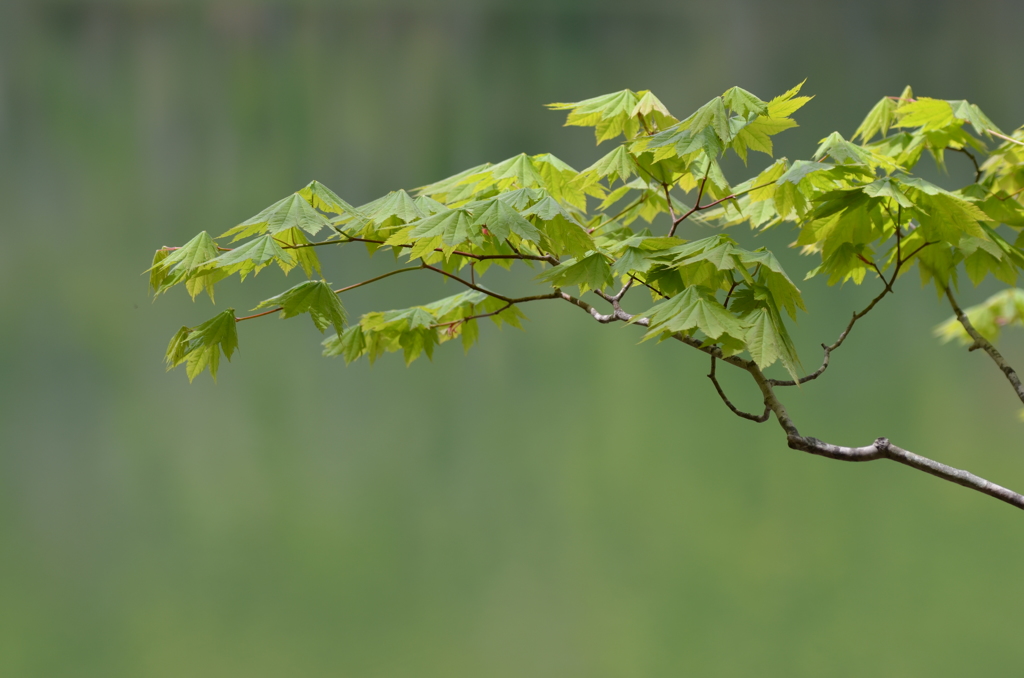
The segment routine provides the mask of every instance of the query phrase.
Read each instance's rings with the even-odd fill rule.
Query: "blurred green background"
[[[465,357],[455,345],[407,369],[392,355],[372,367],[320,358],[319,336],[307,320],[252,322],[241,327],[241,349],[215,386],[205,374],[190,386],[182,369],[165,375],[161,356],[172,332],[216,312],[178,291],[152,304],[142,273],[156,247],[181,243],[200,230],[220,233],[316,177],[357,205],[398,187],[412,188],[487,160],[549,150],[580,169],[598,157],[590,130],[561,127],[564,117],[541,107],[625,88],[650,88],[682,115],[736,83],[768,99],[804,79],[815,98],[797,117],[802,126],[778,138],[779,155],[808,158],[819,139],[836,128],[848,136],[874,101],[911,83],[919,94],[977,102],[1005,130],[1024,124],[1020,2],[889,1],[568,2],[560,1],[286,3],[8,0],[0,8],[0,656],[4,677],[523,676],[959,676],[1010,671],[1024,664],[1020,611],[1024,599],[1022,514],[1002,503],[888,462],[851,466],[789,451],[775,422],[759,426],[732,416],[713,395],[704,358],[679,346],[642,344],[634,328],[600,327],[569,307],[530,305],[528,332],[484,328],[482,344]],[[803,432],[839,443],[865,445],[878,436],[1020,490],[1024,485],[1019,405],[991,362],[930,336],[949,311],[908,276],[837,354],[826,378],[784,395]],[[810,310],[795,332],[807,367],[876,288],[827,290],[819,278],[802,284]],[[424,303],[456,289],[406,275],[345,296],[351,314]],[[389,258],[350,249],[322,253],[329,281],[346,285],[388,268]],[[217,302],[244,310],[292,282],[269,270],[251,283],[224,285]],[[759,408],[752,384],[728,373],[725,384],[742,407]],[[741,241],[784,248],[793,232],[755,237],[738,228]],[[1024,364],[1022,334],[1010,332],[1001,345],[1008,357]],[[784,251],[786,265],[798,281],[814,263]],[[953,157],[949,186],[968,178],[966,159]],[[996,288],[962,290],[964,304],[977,302]],[[528,288],[529,275],[504,275],[512,287]]]

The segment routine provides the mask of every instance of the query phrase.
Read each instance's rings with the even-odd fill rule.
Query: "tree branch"
[[[680,223],[684,221],[690,216],[701,209],[700,202],[708,179],[711,163],[709,158],[708,166],[705,175],[700,184],[697,196],[693,207],[680,217],[674,218],[668,236],[673,237]],[[669,204],[671,206],[670,197]]]
[[[1020,400],[1024,403],[1024,387],[1016,372],[1003,357],[999,351],[974,327],[970,320],[960,307],[954,297],[950,288],[946,287],[945,292],[958,320],[968,334],[974,341],[969,350],[982,349],[989,355],[1010,382]]]
[[[675,334],[674,338],[713,357],[745,370],[753,377],[763,395],[766,410],[773,413],[786,434],[788,446],[792,449],[840,461],[862,462],[880,459],[888,459],[995,498],[1024,510],[1024,496],[966,471],[949,466],[893,445],[885,438],[878,438],[871,446],[856,448],[834,445],[815,438],[802,436],[782,403],[775,394],[772,381],[766,378],[760,368],[751,360],[745,360],[736,356],[725,357],[717,346],[706,346],[698,340],[687,335]],[[645,327],[649,326],[649,318],[636,318],[620,310],[606,316],[600,314],[588,304],[564,294],[563,298],[587,311],[599,322],[606,323],[618,320]],[[741,412],[733,406],[716,383],[720,395],[734,413],[757,421],[761,418]]]
[[[790,448],[816,455],[842,461],[860,462],[881,459],[889,459],[948,481],[993,497],[1018,508],[1024,509],[1024,496],[966,471],[943,464],[893,445],[887,438],[879,438],[870,446],[856,448],[846,447],[829,444],[812,437],[790,436],[787,441]]]
[[[742,418],[753,421],[757,423],[764,423],[769,419],[771,412],[771,408],[766,405],[763,414],[759,416],[744,412],[734,406],[724,392],[716,376],[716,365],[717,359],[712,355],[710,373],[707,375],[714,385],[720,397],[733,413]]]
[[[734,200],[752,191],[769,186],[775,182],[769,182],[734,193],[704,205],[699,204],[707,177],[702,181],[697,201],[694,207],[677,219],[674,219],[673,226],[669,233],[669,236],[674,235],[677,225],[696,212],[709,209],[729,200]]]

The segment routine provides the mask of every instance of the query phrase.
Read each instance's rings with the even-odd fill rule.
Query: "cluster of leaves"
[[[488,317],[500,327],[503,323],[521,329],[522,312],[514,306],[478,291],[466,291],[427,305],[384,312],[374,312],[363,315],[358,323],[323,341],[324,354],[330,356],[343,356],[346,362],[352,362],[365,354],[372,363],[384,352],[402,351],[407,365],[424,353],[430,358],[436,345],[455,338],[461,338],[463,346],[467,349],[476,341],[479,331],[477,321],[478,317]]]
[[[729,355],[745,352],[763,369],[779,361],[795,377],[799,363],[787,325],[805,308],[800,291],[767,248],[745,249],[722,231],[688,242],[675,233],[686,219],[712,230],[745,223],[758,230],[794,223],[802,251],[821,260],[805,277],[824,276],[830,285],[879,277],[887,288],[913,266],[941,292],[957,285],[960,266],[975,285],[990,275],[1013,286],[1024,267],[1021,230],[1024,225],[1024,142],[1005,135],[972,103],[914,97],[910,89],[879,102],[849,140],[837,133],[827,136],[809,160],[778,159],[749,180],[731,186],[720,163],[731,150],[746,164],[754,152],[772,157],[774,135],[797,125],[791,115],[809,101],[798,86],[768,102],[734,86],[684,118],[676,118],[652,92],[625,90],[578,102],[549,105],[568,112],[567,125],[593,127],[598,143],[614,140],[614,148],[580,172],[551,154],[519,155],[495,164],[485,163],[409,193],[400,189],[356,208],[316,181],[214,239],[204,231],[181,247],[157,250],[149,279],[155,295],[182,283],[193,298],[236,273],[243,279],[275,263],[284,273],[300,267],[308,280],[255,306],[266,311],[238,319],[227,311],[204,324],[179,331],[168,350],[168,365],[186,364],[190,380],[207,366],[215,376],[220,352],[229,358],[237,343],[234,323],[280,310],[284,318],[308,313],[319,331],[336,330],[324,343],[324,353],[351,360],[402,350],[407,363],[458,336],[467,349],[477,340],[480,317],[521,328],[521,303],[562,298],[587,306],[564,290],[575,286],[579,296],[593,292],[618,306],[629,286],[648,290],[654,306],[631,317],[648,319],[646,338],[692,337]],[[467,286],[463,292],[423,306],[366,314],[349,327],[339,294],[365,282],[334,290],[324,279],[317,249],[359,242],[371,253],[384,248],[414,264],[406,269],[436,273]],[[536,278],[549,292],[517,300],[494,292],[477,281],[494,264],[508,268],[517,262],[544,268]],[[911,174],[925,150],[944,168],[947,150],[965,154],[977,167],[976,181],[958,190],[948,190]],[[1021,316],[993,311],[993,322],[1021,322]]]

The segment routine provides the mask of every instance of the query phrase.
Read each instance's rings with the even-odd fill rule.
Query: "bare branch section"
[[[972,489],[1000,500],[1018,508],[1024,509],[1024,496],[966,471],[943,464],[898,447],[885,438],[878,438],[872,445],[857,448],[832,445],[811,437],[789,436],[788,443],[790,448],[836,460],[857,462],[881,459],[889,459],[967,488]]]
[[[973,325],[968,317],[959,306],[951,290],[947,287],[945,292],[958,320],[968,334],[975,341],[968,350],[973,351],[979,349],[984,350],[1004,374],[1014,389],[1019,399],[1024,403],[1024,388],[1018,375],[1001,354]]]

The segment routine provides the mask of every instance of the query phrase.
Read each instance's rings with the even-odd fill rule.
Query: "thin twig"
[[[694,206],[687,212],[678,218],[674,219],[668,235],[670,238],[674,235],[680,223],[685,220],[691,215],[701,209],[700,203],[709,175],[711,164],[710,158],[705,175],[700,184],[698,192]]]
[[[510,302],[501,308],[495,311],[483,314],[470,316],[458,319],[453,321],[431,325],[431,328],[450,327],[456,326],[471,320],[479,319],[497,315],[512,307],[514,304]]]
[[[687,212],[675,220],[673,227],[670,231],[669,236],[673,235],[679,223],[685,220],[695,212],[707,210],[729,200],[735,200],[750,192],[772,185],[775,182],[767,182],[767,183],[752,187],[729,195],[705,205],[699,205],[700,194],[696,205]],[[703,191],[703,181],[701,187],[701,194]]]
[[[409,271],[419,270],[423,267],[418,265],[399,269],[397,269],[381,275],[334,291],[335,294],[340,294],[350,290],[358,288],[397,274]],[[236,318],[236,322],[261,317],[282,310],[282,307],[276,307],[265,312],[243,317]]]
[[[762,415],[754,415],[740,410],[729,400],[717,379],[716,374],[716,358],[713,354],[711,357],[711,369],[708,375],[720,397],[723,401],[733,413],[742,418],[759,423],[764,423],[769,419],[771,412],[771,408],[766,405]]]
[[[394,270],[371,279],[335,290],[335,294],[340,294],[372,283],[397,274],[410,271],[419,270],[424,267],[417,265]]]
[[[952,150],[965,154],[971,161],[975,169],[975,183],[980,182],[982,171],[974,155],[965,148],[958,148],[948,147]]]
[[[1024,142],[1021,141],[991,129],[988,129],[987,132],[997,137],[1001,138],[1014,144],[1024,146]]]
[[[665,299],[669,299],[670,297],[664,294],[647,283],[640,280],[631,274],[628,276],[634,281],[646,287],[653,292],[659,296]]]
[[[420,267],[431,270],[444,276],[454,280],[474,290],[482,293],[510,304],[514,304],[543,299],[551,299],[564,298],[566,295],[559,290],[549,294],[515,298],[511,298],[492,291],[465,280],[442,269],[423,263]]]
[[[891,279],[887,281],[884,277],[881,278],[885,287],[864,309],[853,314],[848,324],[835,342],[831,345],[822,344],[824,354],[821,366],[812,373],[795,380],[785,380],[769,379],[768,383],[772,386],[794,386],[806,383],[817,378],[826,371],[830,362],[830,354],[841,346],[857,321],[871,311],[880,300],[890,293],[894,292],[892,286],[899,274],[901,267],[925,247],[936,243],[934,242],[926,242],[911,253],[905,260],[898,257]]]

